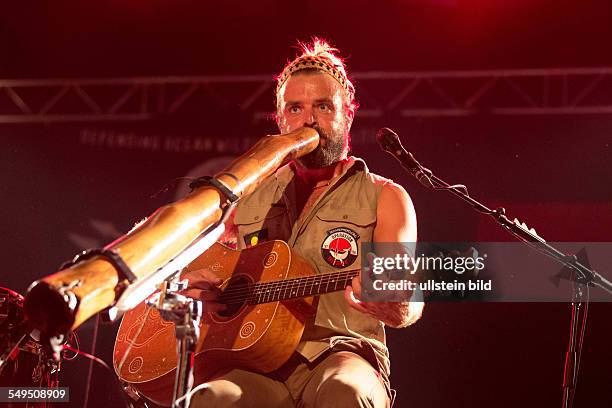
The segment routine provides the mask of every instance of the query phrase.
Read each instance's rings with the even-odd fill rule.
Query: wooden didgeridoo
[[[75,329],[89,318],[113,304],[117,293],[128,281],[124,280],[120,282],[118,273],[112,264],[104,258],[97,256],[78,263],[33,283],[25,299],[24,312],[30,323],[46,337],[64,335]],[[159,208],[142,224],[105,247],[116,251],[136,276],[142,278],[160,268],[182,251],[204,231],[221,219],[224,196],[214,187],[204,185],[182,199]],[[257,188],[264,179],[272,174],[283,164],[311,152],[318,146],[319,136],[315,129],[305,127],[288,134],[268,136],[261,139],[250,149],[215,176],[223,184],[239,197],[245,196]]]

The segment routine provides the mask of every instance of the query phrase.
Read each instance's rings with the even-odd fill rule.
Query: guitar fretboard
[[[253,285],[242,285],[231,288],[229,288],[220,295],[219,302],[229,304],[246,302],[250,304],[256,304],[287,300],[292,299],[328,293],[345,289],[351,282],[353,278],[359,274],[360,270],[358,269],[309,276],[276,281],[260,282]]]

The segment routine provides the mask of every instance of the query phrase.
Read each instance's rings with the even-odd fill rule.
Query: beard
[[[346,141],[343,134],[333,132],[333,134],[329,134],[318,126],[313,127],[320,134],[320,139],[324,139],[326,143],[324,148],[320,142],[316,149],[304,156],[298,159],[299,161],[304,167],[312,169],[327,167],[341,160],[343,157],[345,150],[345,146],[348,146],[349,137],[348,133],[346,136]]]

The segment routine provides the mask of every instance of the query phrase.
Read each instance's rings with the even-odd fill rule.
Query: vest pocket
[[[318,211],[316,215],[321,221],[337,223],[346,223],[361,227],[366,227],[376,223],[376,209],[365,209],[343,208],[339,209],[325,208]]]
[[[243,248],[252,246],[262,242],[277,239],[288,240],[290,231],[288,225],[287,211],[285,207],[277,206],[266,206],[262,207],[239,207],[234,217],[234,223],[238,230],[238,247]]]
[[[248,225],[256,223],[263,223],[267,219],[271,219],[288,214],[285,207],[277,206],[267,207],[239,207],[236,212],[234,219],[234,223],[237,225]]]

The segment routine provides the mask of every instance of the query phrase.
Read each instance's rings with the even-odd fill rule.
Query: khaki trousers
[[[234,369],[196,387],[191,393],[190,408],[222,408],[229,407],[252,408],[326,408],[330,407],[341,408],[367,407],[374,408],[388,408],[390,403],[386,388],[379,373],[362,357],[352,352],[341,351],[328,353],[311,364],[297,353],[282,367],[274,373],[265,375],[238,369]]]

